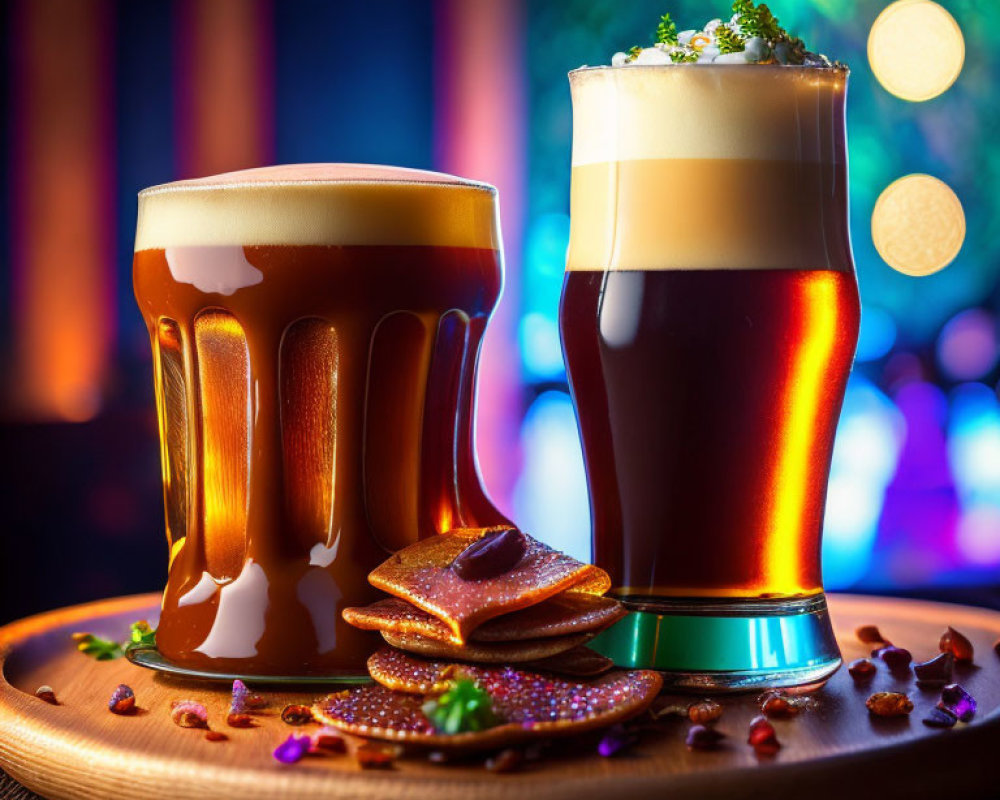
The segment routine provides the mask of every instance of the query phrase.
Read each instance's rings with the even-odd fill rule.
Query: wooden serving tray
[[[119,660],[99,663],[76,652],[69,635],[77,629],[121,639],[132,620],[157,618],[158,595],[142,595],[98,602],[42,614],[0,628],[0,767],[26,786],[49,798],[228,798],[247,800],[279,798],[373,798],[484,800],[535,797],[574,799],[624,797],[717,798],[798,796],[812,799],[868,796],[877,786],[880,797],[996,796],[1000,746],[1000,660],[991,647],[1000,634],[1000,613],[954,605],[856,596],[831,596],[831,611],[846,661],[869,654],[852,633],[859,624],[877,623],[884,634],[922,660],[936,654],[938,638],[948,624],[967,634],[976,647],[975,666],[957,670],[955,678],[977,698],[980,710],[972,723],[941,731],[928,728],[920,720],[938,699],[938,691],[919,691],[911,679],[893,680],[882,667],[870,685],[857,687],[843,668],[814,697],[813,707],[793,719],[774,722],[783,747],[777,757],[759,762],[745,742],[747,723],[758,712],[754,696],[723,697],[725,711],[717,727],[728,735],[722,750],[690,753],[683,744],[688,723],[670,718],[626,754],[608,759],[597,756],[589,739],[504,776],[487,773],[477,761],[459,765],[433,765],[418,755],[403,759],[389,772],[360,771],[351,755],[309,757],[295,765],[280,765],[271,756],[272,749],[293,730],[277,717],[285,702],[307,702],[320,693],[265,692],[272,702],[256,729],[228,729],[223,721],[229,693],[225,685],[179,682]],[[230,736],[226,742],[206,742],[203,731],[177,728],[168,717],[171,699],[192,698],[207,704],[212,726]],[[863,702],[872,691],[907,691],[917,706],[909,719],[870,718]],[[120,718],[107,712],[108,697],[119,682],[134,688],[140,713]],[[39,685],[51,684],[62,704],[53,707],[32,695]]]

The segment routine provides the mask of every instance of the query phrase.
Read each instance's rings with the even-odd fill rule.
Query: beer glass
[[[564,352],[584,450],[592,513],[594,563],[607,570],[631,613],[594,643],[621,666],[660,668],[673,686],[720,690],[817,683],[841,664],[823,596],[820,562],[821,531],[834,434],[859,332],[859,301],[848,231],[844,106],[847,72],[842,68],[747,65],[668,65],[585,68],[570,73],[574,120],[570,242],[560,313]]]
[[[481,487],[473,446],[473,415],[476,362],[485,326],[500,294],[502,277],[495,189],[437,173],[359,165],[305,165],[253,170],[150,188],[140,194],[134,265],[135,293],[152,341],[170,565],[156,641],[160,654],[172,667],[235,675],[361,677],[376,639],[342,622],[341,609],[377,599],[366,574],[397,548],[455,526],[504,524]]]

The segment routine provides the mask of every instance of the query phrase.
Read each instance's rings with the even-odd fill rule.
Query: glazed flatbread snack
[[[398,634],[382,631],[383,639],[392,647],[428,658],[440,658],[488,664],[520,664],[550,657],[583,644],[592,638],[597,632],[583,633],[543,639],[489,643],[470,642],[463,645],[457,645],[412,634]]]
[[[490,619],[471,631],[468,638],[470,642],[505,642],[544,638],[601,630],[623,617],[626,612],[622,604],[613,598],[575,592],[565,592],[535,605]],[[398,598],[386,598],[364,607],[352,607],[343,610],[343,618],[354,627],[403,635],[413,634],[439,641],[460,644],[448,626],[438,618]]]
[[[502,673],[505,667],[464,664],[446,660],[428,660],[388,647],[382,647],[369,657],[367,664],[370,676],[378,683],[390,689],[415,694],[432,694],[445,691],[450,681],[460,677],[467,677],[472,680],[491,671]],[[567,673],[576,677],[592,677],[608,671],[613,665],[611,660],[583,646],[578,646],[561,654],[524,666],[525,671]]]
[[[443,622],[451,633],[451,642],[464,645],[472,631],[490,619],[535,605],[567,590],[602,596],[610,587],[610,579],[604,571],[555,550],[524,534],[524,553],[514,565],[499,574],[481,579],[465,579],[451,566],[466,550],[499,529],[457,529],[421,540],[399,551],[370,573],[369,582],[375,587],[418,607]]]
[[[417,745],[449,748],[453,750],[500,748],[537,738],[576,734],[603,727],[631,717],[648,708],[662,687],[662,677],[654,671],[617,671],[586,681],[560,679],[547,674],[512,669],[464,665],[463,674],[490,695],[499,724],[480,730],[448,734],[437,729],[422,709],[427,696],[394,691],[381,685],[367,686],[331,695],[313,706],[314,716],[324,724],[337,728],[349,734]]]

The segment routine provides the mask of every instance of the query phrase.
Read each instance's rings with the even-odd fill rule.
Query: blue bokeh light
[[[590,513],[583,459],[574,409],[568,394],[558,391],[548,391],[541,394],[530,406],[522,429],[523,469],[515,488],[514,501],[516,522],[526,530],[549,545],[582,560],[589,561],[591,557],[590,530]]]
[[[861,322],[856,357],[857,362],[864,362],[876,360],[886,355],[891,349],[896,339],[897,332],[896,325],[891,315],[879,307],[863,304],[861,314]]]

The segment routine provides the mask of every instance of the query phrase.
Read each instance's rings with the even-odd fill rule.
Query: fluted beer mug
[[[844,106],[847,72],[841,67],[698,65],[583,68],[570,74],[574,118],[570,244],[561,307],[561,330],[569,378],[579,422],[591,499],[595,564],[606,569],[631,613],[594,643],[621,665],[660,668],[674,686],[719,690],[814,683],[828,677],[841,662],[824,601],[820,564],[821,529],[835,429],[856,344],[859,320],[859,301],[848,231]]]
[[[504,523],[481,489],[473,448],[474,371],[484,328],[499,296],[502,278],[495,189],[437,173],[357,165],[308,165],[267,168],[156,187],[141,192],[134,263],[135,293],[152,339],[170,562],[156,642],[162,656],[176,666],[218,673],[279,676],[363,676],[374,638],[342,622],[341,609],[376,599],[365,577],[386,555],[417,539],[455,527]]]

